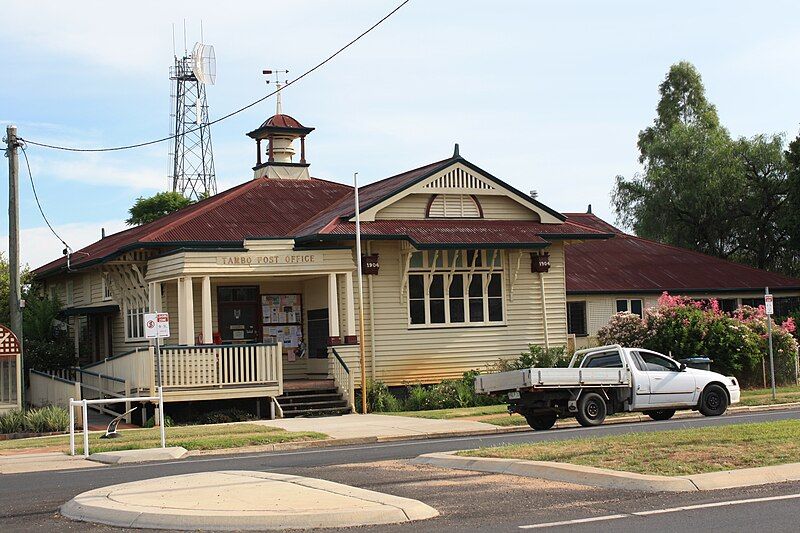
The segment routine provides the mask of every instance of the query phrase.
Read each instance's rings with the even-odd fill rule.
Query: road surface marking
[[[520,529],[531,529],[551,527],[586,523],[624,518],[630,515],[622,514],[614,514],[616,515],[611,515],[564,521],[519,526]]]
[[[757,503],[786,500],[800,499],[800,494],[786,495],[725,501],[683,506],[645,511],[640,511],[622,514],[617,514],[571,520],[518,526],[521,529],[529,529],[544,528],[579,524],[599,521],[612,520],[636,516],[641,517],[669,513],[709,508],[730,506]]]

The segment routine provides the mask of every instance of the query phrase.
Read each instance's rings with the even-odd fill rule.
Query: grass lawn
[[[477,417],[487,415],[507,414],[507,405],[502,404],[500,405],[495,405],[476,407],[459,408],[417,411],[389,412],[379,414],[434,419],[451,419]]]
[[[797,386],[777,387],[777,400],[773,401],[771,388],[764,389],[744,390],[742,392],[741,402],[738,405],[748,406],[765,405],[776,403],[781,403],[800,402],[800,387]]]
[[[648,474],[665,475],[685,475],[796,462],[800,461],[800,420],[783,421],[646,433],[637,433],[628,435],[492,447],[462,452],[458,455],[482,457],[492,457],[561,462]]]
[[[189,450],[208,450],[287,442],[326,439],[326,435],[314,432],[291,432],[280,429],[252,424],[233,424],[229,425],[207,425],[166,427],[167,446],[181,446]],[[100,439],[101,432],[94,432],[89,435],[89,447],[91,452],[111,451],[160,447],[160,431],[156,428],[150,429],[134,429],[120,430],[121,437],[114,439]],[[69,436],[54,436],[0,441],[0,451],[27,448],[49,448],[56,447],[68,454],[69,448]],[[82,453],[82,433],[76,433],[76,453]]]

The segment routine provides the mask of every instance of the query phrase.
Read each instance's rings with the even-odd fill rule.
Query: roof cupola
[[[282,112],[281,93],[281,82],[276,82],[277,91],[276,96],[276,114],[267,119],[260,127],[246,134],[256,141],[257,152],[256,165],[253,169],[255,179],[264,177],[274,179],[310,179],[308,168],[310,164],[306,162],[305,138],[314,128],[306,127],[294,118]],[[294,144],[298,138],[300,142],[300,156],[298,161]],[[262,145],[262,141],[266,141],[266,150]],[[264,71],[266,75],[273,71]]]

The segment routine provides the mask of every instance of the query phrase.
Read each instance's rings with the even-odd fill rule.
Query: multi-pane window
[[[102,301],[112,300],[112,296],[108,281],[105,275],[101,275],[102,289]]]
[[[628,312],[639,315],[641,317],[643,317],[643,303],[641,299],[634,299],[628,300],[624,299],[616,300],[616,308],[617,312]]]
[[[408,278],[409,323],[415,327],[503,324],[504,317],[502,256],[500,250],[443,250],[414,252],[410,258]]]
[[[567,311],[568,333],[580,336],[587,335],[586,304],[587,303],[584,301],[567,302]]]
[[[126,303],[125,306],[125,332],[126,340],[136,340],[143,339],[145,335],[144,328],[144,316],[147,311],[147,307],[139,307]]]

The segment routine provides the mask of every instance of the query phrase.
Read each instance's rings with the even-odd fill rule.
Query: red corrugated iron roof
[[[318,179],[302,180],[274,180],[263,178],[250,181],[147,224],[111,235],[71,254],[71,267],[78,268],[88,266],[133,249],[148,247],[164,248],[210,246],[240,246],[247,238],[296,238],[300,240],[328,239],[352,234],[354,230],[346,220],[354,214],[353,190],[350,186]],[[389,237],[406,238],[421,244],[496,244],[537,246],[546,244],[547,239],[581,238],[607,238],[602,232],[576,223],[548,224],[520,221],[452,220],[448,221],[429,220],[425,221],[388,221],[364,224],[365,235],[385,235]],[[362,210],[393,196],[407,187],[457,162],[479,169],[459,156],[450,157],[361,187],[359,193]],[[33,274],[41,275],[63,268],[67,260],[62,257],[36,269]]]
[[[265,121],[260,128],[269,127],[287,128],[296,129],[306,129],[297,119],[285,114],[276,114]]]
[[[88,265],[126,250],[147,246],[207,243],[226,243],[241,244],[244,239],[254,237],[291,237],[293,228],[306,221],[350,191],[351,187],[337,183],[318,179],[302,180],[279,180],[260,179],[252,180],[144,225],[132,228],[106,237],[72,254],[71,265],[76,268]],[[67,260],[63,257],[35,269],[34,274],[40,275],[65,266]]]
[[[545,247],[551,239],[574,239],[609,238],[608,234],[585,227],[568,221],[560,224],[545,224],[537,222],[512,220],[487,220],[481,219],[437,220],[427,219],[425,220],[382,220],[361,223],[362,236],[366,238],[406,238],[416,246],[420,247],[453,246],[482,248],[487,247]],[[300,240],[314,241],[335,238],[353,238],[355,234],[355,223],[340,220],[316,234]]]
[[[728,261],[704,254],[626,234],[593,214],[579,213],[568,214],[568,220],[602,231],[608,231],[616,234],[615,238],[601,242],[589,241],[568,246],[566,250],[567,292],[571,294],[647,292],[658,293],[665,291],[677,293],[744,290],[763,290],[767,285],[771,289],[800,289],[800,279],[793,278]]]

